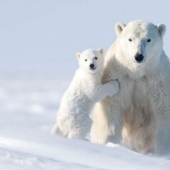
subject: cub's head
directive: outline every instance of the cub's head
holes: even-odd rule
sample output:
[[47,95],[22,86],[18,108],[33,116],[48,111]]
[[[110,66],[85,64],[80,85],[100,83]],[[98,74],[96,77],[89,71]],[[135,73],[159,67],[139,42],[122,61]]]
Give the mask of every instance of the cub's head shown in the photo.
[[76,56],[78,60],[80,68],[82,68],[82,69],[87,71],[91,73],[95,73],[99,71],[102,71],[103,67],[104,58],[103,57],[103,49],[101,48],[97,50],[88,49],[84,51],[81,53],[77,52]]
[[151,59],[159,58],[161,54],[162,50],[163,42],[163,37],[165,33],[166,29],[165,25],[161,24],[155,25],[151,23],[143,21],[132,21],[126,25],[119,23],[116,24],[115,29],[118,37],[117,38],[118,45],[124,57],[125,58],[121,58],[121,61],[130,64],[132,63],[137,65],[141,65],[145,63]]

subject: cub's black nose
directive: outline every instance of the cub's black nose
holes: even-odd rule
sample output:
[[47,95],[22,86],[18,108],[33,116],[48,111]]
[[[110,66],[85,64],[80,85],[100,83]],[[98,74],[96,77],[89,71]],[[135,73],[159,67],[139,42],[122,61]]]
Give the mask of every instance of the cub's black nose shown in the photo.
[[90,64],[90,68],[94,68],[94,64]]
[[141,62],[143,61],[144,57],[142,54],[137,53],[135,56],[135,60],[140,63]]

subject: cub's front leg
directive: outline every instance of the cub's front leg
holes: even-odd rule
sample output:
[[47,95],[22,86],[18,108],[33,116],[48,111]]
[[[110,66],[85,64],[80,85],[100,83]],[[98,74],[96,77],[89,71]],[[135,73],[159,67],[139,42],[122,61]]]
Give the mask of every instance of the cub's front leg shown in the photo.
[[95,89],[94,96],[94,101],[97,102],[102,100],[108,96],[110,96],[110,97],[117,93],[119,89],[119,84],[117,80],[113,80],[107,83],[103,84]]

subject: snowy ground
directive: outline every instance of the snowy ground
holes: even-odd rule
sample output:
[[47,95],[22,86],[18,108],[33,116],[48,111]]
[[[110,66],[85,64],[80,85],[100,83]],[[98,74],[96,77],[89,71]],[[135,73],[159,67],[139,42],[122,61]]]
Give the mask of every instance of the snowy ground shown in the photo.
[[110,144],[107,146],[103,146],[76,140],[70,140],[56,136],[50,135],[50,131],[55,121],[56,113],[62,93],[66,88],[68,84],[67,82],[43,81],[5,80],[7,81],[0,81],[0,160],[0,170],[37,170],[41,169],[50,170],[67,170],[65,169],[74,170],[124,170],[122,169],[131,170],[145,170],[143,169],[152,170],[169,170],[170,165],[170,161],[163,158],[157,158],[140,155],[118,145]]

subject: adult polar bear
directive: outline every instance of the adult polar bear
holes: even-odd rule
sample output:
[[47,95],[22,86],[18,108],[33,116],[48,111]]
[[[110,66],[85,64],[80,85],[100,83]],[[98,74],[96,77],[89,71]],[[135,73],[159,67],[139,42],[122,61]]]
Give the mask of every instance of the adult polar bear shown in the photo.
[[117,35],[117,39],[113,45],[109,49],[106,55],[103,77],[103,82],[106,82],[111,79],[118,79],[120,86],[119,92],[111,98],[108,97],[100,103],[97,103],[94,112],[94,121],[91,131],[92,142],[94,142],[103,144],[109,141],[116,143],[121,143],[131,149],[141,153],[155,152],[158,155],[170,155],[170,66],[168,57],[165,54],[163,50],[163,38],[166,28],[164,24],[155,25],[151,23],[143,21],[133,21],[125,25],[121,23],[117,23],[115,27]]

